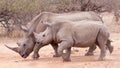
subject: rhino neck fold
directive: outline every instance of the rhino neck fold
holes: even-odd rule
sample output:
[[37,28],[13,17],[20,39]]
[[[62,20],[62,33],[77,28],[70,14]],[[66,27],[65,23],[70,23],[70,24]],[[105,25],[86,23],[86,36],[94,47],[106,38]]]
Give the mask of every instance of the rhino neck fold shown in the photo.
[[51,28],[52,40],[56,42],[60,42],[59,41],[57,37],[57,34],[59,30],[60,29],[54,29],[56,28],[52,27]]
[[35,32],[35,30],[39,23],[42,23],[40,22],[45,15],[44,13],[41,13],[34,18],[33,19],[30,24],[29,29],[29,34],[31,34],[34,30]]

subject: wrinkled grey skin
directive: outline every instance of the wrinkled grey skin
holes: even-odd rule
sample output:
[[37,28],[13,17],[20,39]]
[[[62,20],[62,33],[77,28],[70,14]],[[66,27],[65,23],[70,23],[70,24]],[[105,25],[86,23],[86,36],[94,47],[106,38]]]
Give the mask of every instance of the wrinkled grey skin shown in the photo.
[[[46,21],[46,18],[48,22],[49,20],[49,22],[55,19],[68,20],[74,21],[78,21],[86,19],[91,20],[95,20],[100,21],[101,19],[96,13],[89,11],[91,12],[75,12],[71,13],[73,12],[69,13],[57,14],[48,12],[44,12],[38,15],[29,23],[27,27],[23,26],[21,27],[23,30],[25,34],[22,40],[23,41],[18,42],[18,45],[20,46],[13,48],[7,46],[8,48],[13,50],[14,51],[18,53],[24,58],[25,58],[32,52],[35,45],[35,39],[33,35],[33,32],[37,32],[38,33],[43,31],[47,28],[46,27],[43,23],[42,25],[42,22]],[[57,54],[57,49],[58,45],[55,43],[53,42],[51,43],[55,51],[55,53],[54,57],[60,56]],[[93,50],[94,51],[96,47],[94,46],[93,48],[92,46],[86,54],[87,55],[89,55],[93,54]],[[38,47],[37,51],[38,49],[38,51],[34,52],[33,57],[34,58],[38,58],[39,56],[38,52],[39,50],[41,47]],[[57,46],[54,46],[55,45]]]
[[[79,22],[73,23],[72,23],[69,21],[61,21],[61,22],[59,21],[55,23],[51,24],[52,23],[44,23],[48,25],[47,29],[43,32],[41,32],[38,34],[34,32],[35,37],[36,39],[36,43],[35,47],[37,46],[37,47],[42,45],[42,46],[52,43],[53,41],[60,44],[60,47],[59,45],[57,52],[58,50],[58,55],[63,57],[63,61],[70,61],[71,59],[70,60],[71,47],[90,47],[95,46],[92,44],[96,44],[100,49],[101,50],[99,59],[97,60],[103,60],[106,55],[106,46],[110,47],[109,46],[111,45],[106,45],[107,43],[108,38],[109,40],[109,33],[105,25],[98,23],[101,21],[88,21],[84,20]],[[63,53],[63,50],[66,50],[66,53]],[[37,49],[33,49],[35,50]]]

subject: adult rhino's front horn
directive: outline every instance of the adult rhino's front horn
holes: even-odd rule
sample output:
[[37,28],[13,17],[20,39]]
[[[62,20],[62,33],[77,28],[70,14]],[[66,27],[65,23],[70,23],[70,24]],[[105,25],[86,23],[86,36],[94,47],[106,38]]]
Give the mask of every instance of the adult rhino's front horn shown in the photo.
[[18,54],[18,47],[10,47],[6,45],[5,45],[7,48],[12,50],[13,51],[17,52]]

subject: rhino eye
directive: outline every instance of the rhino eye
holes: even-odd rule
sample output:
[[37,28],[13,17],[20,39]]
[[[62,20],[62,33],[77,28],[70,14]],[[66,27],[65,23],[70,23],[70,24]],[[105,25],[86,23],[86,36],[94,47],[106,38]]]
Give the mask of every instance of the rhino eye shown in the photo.
[[25,47],[26,45],[27,44],[22,45]]
[[38,44],[41,42],[36,42]]
[[45,37],[45,34],[43,34],[43,37]]

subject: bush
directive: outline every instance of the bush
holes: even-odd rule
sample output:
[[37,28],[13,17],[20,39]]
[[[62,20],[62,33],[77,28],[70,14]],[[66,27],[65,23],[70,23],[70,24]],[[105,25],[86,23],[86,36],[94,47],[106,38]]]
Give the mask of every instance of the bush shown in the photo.
[[[113,11],[115,11],[116,21],[119,19],[119,15],[117,14],[119,14],[118,10],[120,9],[120,0],[0,0],[0,24],[2,24],[4,28],[6,28],[8,33],[11,32],[13,31],[11,30],[17,29],[12,27],[16,26],[19,30],[19,26],[22,24],[27,24],[27,22],[28,22],[35,16],[39,13],[45,11],[60,13],[74,11],[94,11],[99,12],[110,11],[108,12]],[[13,19],[12,26],[8,25],[10,24],[9,21]],[[3,22],[4,20],[4,24]]]

